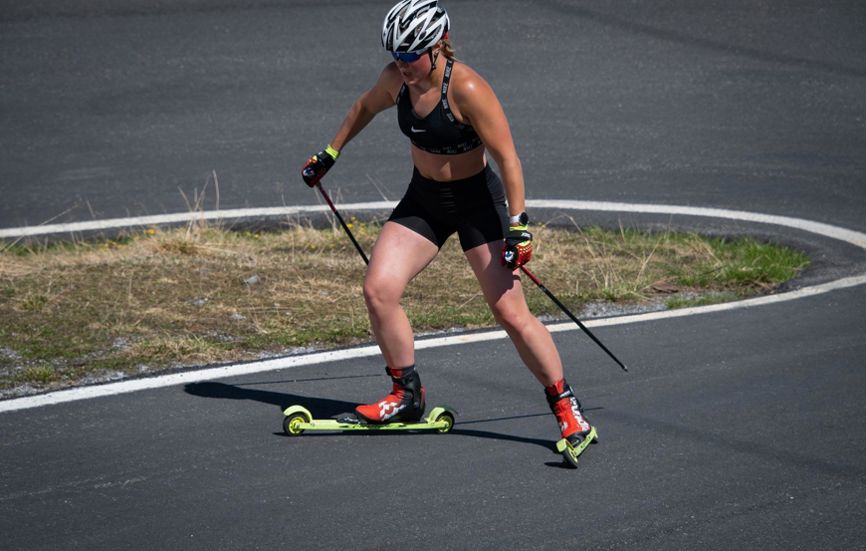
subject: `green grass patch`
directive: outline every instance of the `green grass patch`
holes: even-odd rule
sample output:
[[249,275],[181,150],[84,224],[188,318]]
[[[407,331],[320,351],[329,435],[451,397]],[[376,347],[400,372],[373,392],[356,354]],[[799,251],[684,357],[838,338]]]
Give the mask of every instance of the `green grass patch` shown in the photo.
[[[365,267],[340,227],[322,230],[300,225],[278,233],[234,232],[194,225],[170,231],[151,230],[112,241],[44,245],[33,242],[0,248],[0,392],[24,384],[45,390],[103,378],[184,366],[253,359],[299,347],[325,347],[371,341],[371,334],[361,290]],[[672,308],[712,303],[765,293],[793,277],[809,263],[805,255],[785,247],[748,239],[707,239],[695,234],[650,233],[629,229],[610,231],[594,228],[568,230],[537,226],[534,230],[535,255],[531,267],[552,291],[576,313],[585,302],[601,300],[623,304],[663,303]],[[494,326],[494,321],[455,238],[446,245],[438,258],[410,285],[403,303],[417,332]],[[561,316],[560,310],[529,281],[523,285],[530,308],[538,315]],[[365,250],[370,251],[381,227],[352,220],[352,230]]]

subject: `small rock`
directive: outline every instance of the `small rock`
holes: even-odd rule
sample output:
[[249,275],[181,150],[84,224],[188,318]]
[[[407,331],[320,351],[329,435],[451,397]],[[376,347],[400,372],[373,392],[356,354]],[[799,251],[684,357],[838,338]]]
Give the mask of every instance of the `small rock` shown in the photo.
[[680,288],[676,285],[664,280],[660,280],[655,282],[651,285],[651,288],[656,291],[662,293],[671,294],[679,292]]

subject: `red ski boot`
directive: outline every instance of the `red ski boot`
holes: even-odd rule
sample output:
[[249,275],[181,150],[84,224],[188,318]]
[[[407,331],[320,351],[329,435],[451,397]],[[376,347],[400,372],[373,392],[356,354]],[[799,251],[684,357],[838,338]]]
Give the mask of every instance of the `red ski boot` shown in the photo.
[[581,405],[570,386],[563,379],[555,384],[545,388],[547,399],[551,409],[556,417],[560,427],[562,438],[567,440],[572,446],[577,447],[588,437],[597,438],[594,429],[583,415]]
[[393,389],[391,393],[382,399],[374,403],[356,407],[356,412],[360,418],[370,423],[405,422],[418,422],[423,415],[426,406],[424,390],[414,365],[407,368],[399,369],[392,369],[386,366],[386,371],[393,381]]

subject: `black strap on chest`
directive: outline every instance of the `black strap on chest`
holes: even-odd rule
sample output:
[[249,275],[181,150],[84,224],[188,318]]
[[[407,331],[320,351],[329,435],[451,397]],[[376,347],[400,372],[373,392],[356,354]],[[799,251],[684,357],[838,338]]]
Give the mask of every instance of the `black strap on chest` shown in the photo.
[[453,59],[448,58],[443,76],[441,95],[441,101],[444,112],[449,121],[456,124],[460,124],[453,115],[447,97],[447,93],[450,83],[451,75],[453,67]]

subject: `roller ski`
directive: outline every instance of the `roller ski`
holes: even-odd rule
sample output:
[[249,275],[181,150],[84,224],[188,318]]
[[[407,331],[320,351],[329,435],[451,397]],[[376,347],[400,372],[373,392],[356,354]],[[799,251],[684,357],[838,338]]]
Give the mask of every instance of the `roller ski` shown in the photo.
[[578,459],[588,446],[598,442],[597,430],[584,417],[582,407],[570,386],[562,379],[556,384],[546,388],[546,396],[550,407],[556,417],[560,427],[562,437],[556,444],[556,452],[562,455],[566,463],[572,467],[577,468],[578,464]]
[[383,423],[372,423],[353,414],[347,414],[334,419],[314,419],[310,411],[299,405],[288,407],[284,412],[283,428],[286,435],[293,436],[299,436],[307,431],[326,432],[346,432],[355,431],[368,432],[391,431],[435,431],[439,433],[449,433],[454,426],[456,413],[453,409],[444,406],[436,407],[423,419],[413,422],[400,421]]
[[413,366],[401,369],[385,368],[393,383],[392,392],[384,398],[374,403],[358,406],[353,414],[346,414],[335,419],[313,419],[311,413],[301,406],[292,406],[284,411],[283,429],[288,435],[297,436],[308,430],[319,431],[401,431],[434,430],[440,433],[447,433],[453,428],[456,412],[446,407],[436,407],[422,420],[425,408],[425,392],[415,368]]

